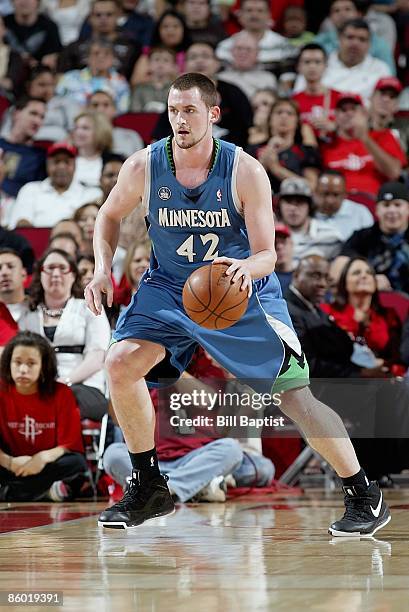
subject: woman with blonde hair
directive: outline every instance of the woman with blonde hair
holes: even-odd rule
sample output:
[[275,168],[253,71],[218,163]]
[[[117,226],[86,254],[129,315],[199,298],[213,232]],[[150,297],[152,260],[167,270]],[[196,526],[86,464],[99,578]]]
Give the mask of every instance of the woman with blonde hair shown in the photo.
[[78,155],[76,159],[76,168],[73,180],[87,186],[99,187],[103,162],[102,158],[102,154],[110,151],[112,147],[112,127],[106,117],[102,113],[85,111],[78,114],[74,121],[74,127],[72,133],[72,141],[78,151]]
[[114,294],[114,302],[118,305],[127,306],[131,300],[138,287],[144,272],[148,269],[150,260],[151,244],[149,240],[135,240],[129,247],[124,258],[123,273],[120,283],[115,289]]

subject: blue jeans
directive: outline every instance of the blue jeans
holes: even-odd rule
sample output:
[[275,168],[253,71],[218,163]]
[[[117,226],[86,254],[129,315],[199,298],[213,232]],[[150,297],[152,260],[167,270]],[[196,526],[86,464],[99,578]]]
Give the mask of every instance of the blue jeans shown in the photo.
[[[239,444],[235,439],[223,438],[214,441],[190,452],[183,456],[172,461],[159,461],[160,471],[169,476],[169,486],[181,502],[186,502],[209,484],[211,480],[217,476],[231,474],[242,463],[243,453]],[[126,478],[131,474],[132,466],[126,445],[122,443],[112,443],[106,450],[104,454],[104,469],[111,477],[123,487],[126,483]]]
[[275,473],[275,467],[271,460],[263,456],[264,455],[243,452],[243,459],[241,463],[232,473],[232,474],[236,481],[237,487],[262,487],[270,485]]

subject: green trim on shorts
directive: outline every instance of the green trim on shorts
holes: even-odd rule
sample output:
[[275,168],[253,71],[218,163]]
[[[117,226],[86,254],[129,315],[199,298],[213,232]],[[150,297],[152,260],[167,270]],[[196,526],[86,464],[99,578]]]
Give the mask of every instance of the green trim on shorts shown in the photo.
[[289,366],[283,374],[279,373],[279,374],[272,388],[272,393],[274,392],[278,393],[290,390],[290,389],[301,388],[310,384],[309,375],[309,367],[307,361],[304,356],[304,361],[302,366],[300,366],[299,362],[292,354],[289,359]]
[[119,341],[116,339],[112,336],[111,335],[111,339],[109,343],[108,349],[114,344],[115,344]]

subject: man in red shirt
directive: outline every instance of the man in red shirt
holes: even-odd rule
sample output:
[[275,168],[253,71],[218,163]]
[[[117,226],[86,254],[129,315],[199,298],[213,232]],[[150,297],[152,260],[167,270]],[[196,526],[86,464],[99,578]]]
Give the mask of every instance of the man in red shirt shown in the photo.
[[297,66],[298,74],[305,79],[305,88],[292,96],[297,103],[299,108],[302,121],[309,124],[313,127],[315,134],[320,138],[325,138],[328,133],[332,132],[335,128],[335,109],[336,103],[340,95],[338,91],[325,87],[322,83],[322,77],[325,71],[327,64],[327,56],[325,51],[318,43],[310,43],[301,48]]
[[335,118],[336,124],[336,132],[329,143],[321,144],[321,150],[323,166],[338,170],[345,175],[347,190],[349,194],[359,193],[368,195],[370,199],[374,199],[380,187],[384,182],[398,179],[402,169],[407,163],[405,155],[398,140],[390,129],[370,130],[368,124],[368,116],[360,96],[353,93],[345,93],[340,96],[336,104]]

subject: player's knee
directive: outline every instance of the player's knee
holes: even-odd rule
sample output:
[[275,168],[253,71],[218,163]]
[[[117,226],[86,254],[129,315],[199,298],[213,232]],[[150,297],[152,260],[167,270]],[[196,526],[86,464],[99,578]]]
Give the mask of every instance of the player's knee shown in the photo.
[[288,417],[295,421],[299,418],[307,415],[310,411],[311,407],[311,403],[314,399],[308,387],[304,387],[286,391],[282,394],[281,399],[280,410]]
[[105,360],[105,365],[111,384],[116,382],[123,383],[131,374],[133,379],[137,375],[138,365],[137,360],[131,353],[127,347],[118,344],[110,347]]

